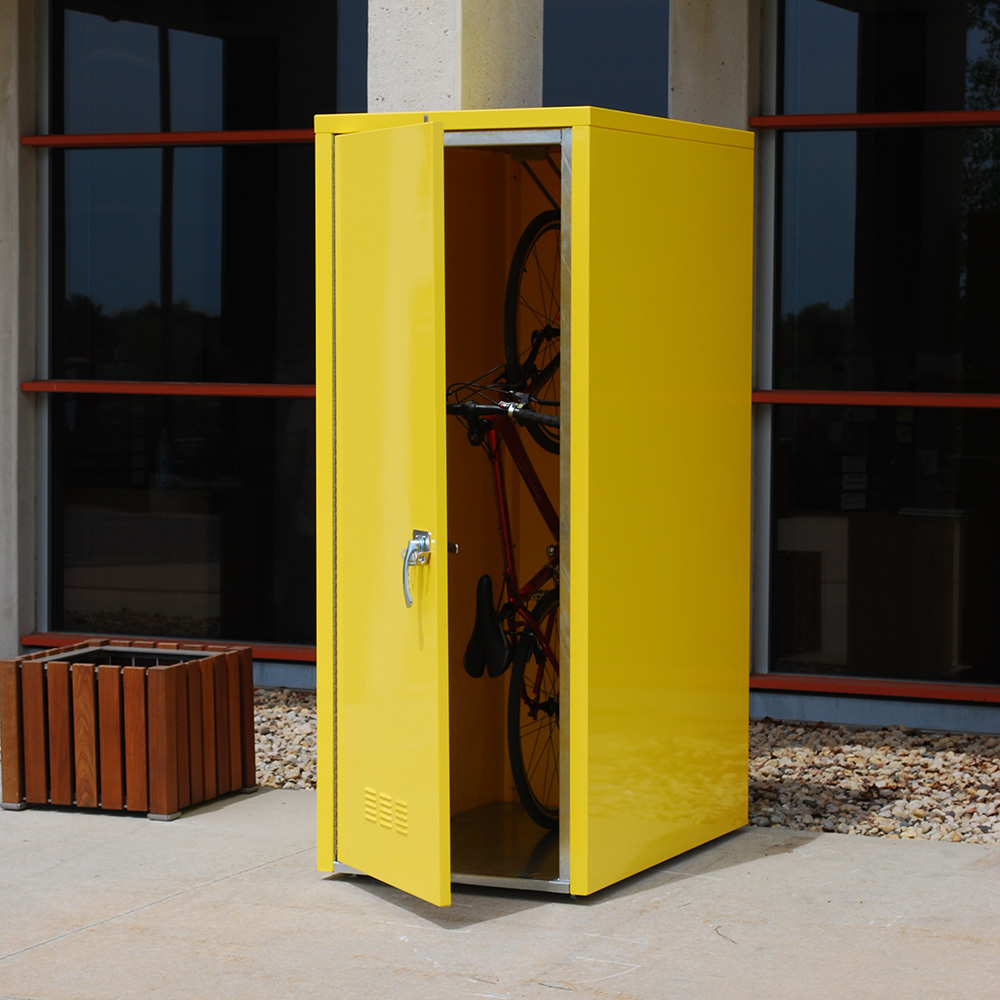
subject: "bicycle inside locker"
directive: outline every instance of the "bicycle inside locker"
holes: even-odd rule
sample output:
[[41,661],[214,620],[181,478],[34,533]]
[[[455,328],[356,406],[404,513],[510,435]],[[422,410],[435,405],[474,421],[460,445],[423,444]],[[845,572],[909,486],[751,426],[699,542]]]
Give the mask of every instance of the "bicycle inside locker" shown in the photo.
[[[559,638],[560,428],[521,426],[501,414],[493,424],[479,417],[447,419],[448,578],[451,844],[453,878],[560,880],[559,817],[561,797],[559,703]],[[559,416],[562,408],[561,329],[562,236],[561,232],[562,170],[560,145],[464,145],[457,134],[445,148],[445,256],[446,378],[449,403],[464,400],[527,407]]]

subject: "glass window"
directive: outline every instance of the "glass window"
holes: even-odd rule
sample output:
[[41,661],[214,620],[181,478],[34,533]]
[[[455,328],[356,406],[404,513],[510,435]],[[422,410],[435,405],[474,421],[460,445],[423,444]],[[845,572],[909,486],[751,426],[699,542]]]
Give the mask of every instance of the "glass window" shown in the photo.
[[309,128],[316,113],[365,110],[364,75],[367,28],[365,0],[340,0],[339,4],[299,0],[276,5],[257,0],[237,4],[192,0],[121,3],[110,0],[55,4],[55,42],[61,37],[62,57],[56,66],[54,130],[70,133],[141,132],[289,128]]
[[64,222],[54,233],[55,252],[64,251],[53,277],[53,377],[144,380],[312,383],[313,379],[313,158],[310,144],[282,145],[77,150],[53,153],[53,174],[64,179],[54,193],[54,219]]
[[668,78],[669,4],[666,0],[546,0],[544,7],[544,40],[543,103],[547,106],[567,106],[588,105],[660,116],[667,116],[669,83]]
[[1000,391],[1000,287],[996,280],[1000,249],[1000,129],[864,129],[856,132],[788,133],[781,136],[780,309],[776,330],[777,386],[784,388],[814,388],[989,392]]
[[784,82],[781,88],[782,114],[843,112],[855,110],[857,106],[857,48],[858,14],[844,5],[808,0],[785,0],[782,29],[784,37],[782,69]]
[[1000,8],[994,0],[853,0],[830,2],[819,0],[784,0],[782,24],[783,71],[780,90],[781,114],[800,114],[980,109],[997,107],[1000,94]]
[[993,683],[1000,682],[1000,578],[996,568],[1000,563],[1000,471],[995,444],[1000,436],[1000,412],[991,410],[868,407],[783,406],[776,409],[774,496],[776,542],[772,604],[772,641],[778,670]]
[[[311,144],[271,144],[51,150],[50,374],[56,378],[219,383],[219,396],[177,397],[107,394],[51,395],[50,609],[43,627],[78,631],[309,644],[315,641],[314,403],[293,393],[283,399],[238,398],[231,383],[309,384],[313,381],[314,261],[313,157]],[[72,0],[53,4],[50,25],[51,132],[88,133],[311,129],[314,114],[366,110],[367,2],[175,0]]]
[[53,421],[57,427],[51,526],[59,553],[53,588],[54,616],[62,629],[86,632],[299,642],[314,642],[315,454],[314,405],[311,399],[277,400],[106,395],[66,395],[53,398]]

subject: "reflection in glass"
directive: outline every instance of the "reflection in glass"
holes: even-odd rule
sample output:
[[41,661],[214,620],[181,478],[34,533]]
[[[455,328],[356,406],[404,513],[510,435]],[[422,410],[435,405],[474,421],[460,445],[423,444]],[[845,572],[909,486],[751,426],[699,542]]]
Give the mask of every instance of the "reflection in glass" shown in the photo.
[[996,109],[1000,95],[1000,10],[996,3],[977,0],[915,0],[903,4],[892,0],[822,2],[818,0],[785,0],[781,31],[783,39],[783,77],[780,97],[782,114],[799,114]]
[[852,112],[857,106],[857,52],[858,14],[841,4],[824,3],[817,0],[785,0],[782,29],[784,41],[782,72],[781,114],[816,113]]
[[1000,410],[783,406],[776,408],[774,495],[776,542],[772,588],[772,648],[777,670],[1000,684],[1000,453]]
[[64,116],[66,132],[91,133],[215,130],[222,128],[222,84],[223,40],[202,34],[127,20],[112,20],[95,14],[65,10]]
[[65,273],[63,289],[54,280],[52,370],[55,377],[109,379],[310,383],[313,379],[313,258],[312,153],[308,145],[77,150],[52,154],[56,174],[63,172],[64,184],[56,189],[54,220],[64,219],[64,233],[54,233],[55,276]]
[[89,133],[120,132],[152,132],[160,130],[160,89],[157,28],[152,25],[125,21],[117,21],[76,10],[65,10],[64,131]]
[[[94,0],[56,5],[53,17],[56,33],[62,30],[62,86],[58,88],[53,115],[54,130],[74,133],[150,132],[310,127],[316,112],[364,110],[362,55],[366,45],[366,25],[360,15],[364,0],[342,0],[338,3],[292,0],[283,4],[199,2],[150,3]],[[344,92],[338,104],[338,84]]]
[[52,595],[54,628],[103,634],[164,635],[302,643],[314,643],[315,453],[314,405],[312,399],[259,400],[73,395],[54,397],[53,414],[56,469],[52,514],[56,557]]
[[543,103],[547,106],[590,105],[665,117],[668,112],[669,5],[667,0],[546,0],[544,7]]
[[785,134],[781,137],[782,173],[779,316],[775,335],[778,387],[1000,392],[1000,284],[995,280],[1000,252],[1000,129],[877,129],[854,132]]

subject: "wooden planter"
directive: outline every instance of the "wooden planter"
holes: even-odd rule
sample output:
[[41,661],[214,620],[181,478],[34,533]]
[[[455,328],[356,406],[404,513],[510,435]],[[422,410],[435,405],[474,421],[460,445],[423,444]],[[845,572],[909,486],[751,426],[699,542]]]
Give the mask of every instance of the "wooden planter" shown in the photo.
[[152,819],[174,819],[184,808],[235,790],[251,791],[256,788],[252,659],[250,648],[146,641],[93,639],[70,646],[42,651],[0,662],[0,807],[17,810],[33,803],[145,812]]

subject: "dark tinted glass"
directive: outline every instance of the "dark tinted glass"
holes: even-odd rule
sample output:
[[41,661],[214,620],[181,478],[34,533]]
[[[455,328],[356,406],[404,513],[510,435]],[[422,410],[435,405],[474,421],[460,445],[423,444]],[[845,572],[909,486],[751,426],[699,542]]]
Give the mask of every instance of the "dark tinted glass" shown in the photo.
[[222,0],[97,0],[55,5],[52,24],[57,37],[62,32],[63,61],[55,66],[53,131],[93,133],[283,128],[309,128],[316,113],[365,110],[366,5],[363,0],[342,0],[338,3],[298,0],[277,4],[254,0],[233,3]]
[[779,96],[782,113],[889,112],[920,110],[996,109],[1000,95],[1000,10],[995,3],[978,0],[873,0],[827,3],[820,0],[784,0],[782,24],[783,50],[782,83]]
[[52,628],[103,634],[162,635],[314,643],[315,447],[313,400],[253,400],[81,395],[53,397],[53,462],[52,531],[55,552]]
[[780,306],[776,337],[777,384],[782,387],[946,391],[1000,391],[1000,271],[1000,129],[898,129],[819,133],[787,133],[781,137]]
[[544,44],[543,101],[546,106],[590,105],[666,117],[668,105],[668,65],[669,5],[667,0],[546,0],[544,7]]
[[779,670],[889,677],[1000,683],[1000,526],[1000,469],[996,444],[1000,437],[1000,412],[987,410],[783,406],[776,409],[774,496],[776,547],[773,562],[773,649]]
[[310,383],[313,379],[313,158],[310,144],[258,146],[81,150],[53,154],[54,198],[54,244],[52,373],[56,377],[115,379]]

